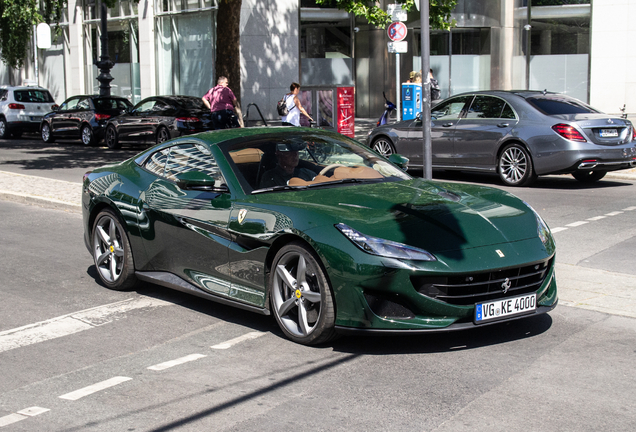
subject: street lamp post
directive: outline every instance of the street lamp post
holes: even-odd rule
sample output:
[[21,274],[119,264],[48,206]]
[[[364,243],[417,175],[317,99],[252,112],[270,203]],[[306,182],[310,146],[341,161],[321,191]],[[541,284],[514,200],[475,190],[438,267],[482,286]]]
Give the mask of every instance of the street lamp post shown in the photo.
[[430,78],[429,73],[430,65],[429,8],[429,0],[420,0],[421,40],[421,68],[423,88],[422,89],[422,118],[423,140],[423,179],[432,180],[432,154],[431,131],[431,107]]
[[115,64],[110,59],[108,52],[108,41],[107,18],[107,6],[103,0],[101,3],[101,34],[100,38],[101,44],[101,52],[100,61],[95,63],[101,72],[97,78],[100,84],[99,87],[99,96],[111,96],[111,91],[110,83],[114,78],[111,76],[110,71]]

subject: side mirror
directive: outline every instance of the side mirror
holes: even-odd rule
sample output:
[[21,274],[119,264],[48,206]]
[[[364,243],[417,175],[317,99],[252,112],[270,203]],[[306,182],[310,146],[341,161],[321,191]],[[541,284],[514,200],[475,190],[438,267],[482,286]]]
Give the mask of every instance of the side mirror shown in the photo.
[[409,159],[399,154],[393,154],[389,156],[389,161],[397,166],[404,171],[407,171],[408,167]]
[[225,185],[220,185],[215,187],[216,180],[207,174],[199,171],[188,171],[190,172],[181,173],[176,176],[176,183],[179,188],[185,190],[193,190],[210,191],[222,193],[229,192],[229,188]]
[[420,112],[419,111],[416,115],[416,120],[418,121],[422,121],[422,113]]
[[59,110],[59,105],[55,104],[51,106],[51,110],[54,112],[60,111]]

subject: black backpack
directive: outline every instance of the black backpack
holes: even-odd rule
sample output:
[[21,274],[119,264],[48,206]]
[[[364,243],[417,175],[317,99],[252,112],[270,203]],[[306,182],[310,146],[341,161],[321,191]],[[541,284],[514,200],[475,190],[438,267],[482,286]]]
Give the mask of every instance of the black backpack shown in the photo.
[[287,107],[286,100],[287,94],[285,94],[281,100],[277,102],[277,111],[280,116],[286,116],[290,113]]

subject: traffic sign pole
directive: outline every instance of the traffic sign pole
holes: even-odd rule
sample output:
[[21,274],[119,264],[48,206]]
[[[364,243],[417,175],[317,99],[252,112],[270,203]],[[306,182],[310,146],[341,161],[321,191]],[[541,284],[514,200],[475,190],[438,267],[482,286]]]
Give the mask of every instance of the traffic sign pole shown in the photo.
[[[407,28],[405,24],[398,20],[389,25],[387,32],[390,39],[394,42],[400,42],[407,36]],[[396,119],[399,123],[401,119],[401,98],[400,67],[400,53],[396,51],[395,53],[396,67]],[[393,16],[398,16],[399,20],[399,14]],[[397,5],[391,5],[395,7]]]

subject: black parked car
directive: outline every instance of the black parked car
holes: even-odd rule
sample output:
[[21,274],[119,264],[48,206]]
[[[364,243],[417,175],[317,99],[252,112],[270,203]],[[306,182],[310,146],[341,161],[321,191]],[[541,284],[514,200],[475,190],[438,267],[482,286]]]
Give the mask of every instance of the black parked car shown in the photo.
[[114,149],[121,147],[121,142],[151,142],[159,144],[169,139],[176,137],[214,129],[211,118],[211,114],[209,110],[198,97],[175,95],[177,96],[157,96],[147,98],[138,103],[135,107],[124,114],[112,119],[108,122],[105,141],[107,146]]
[[103,139],[106,128],[107,121],[111,118],[123,113],[133,105],[126,98],[113,96],[85,95],[71,97],[64,101],[60,106],[44,116],[40,125],[41,137],[47,143],[53,142],[57,138],[80,138],[83,144],[90,145],[97,143]]

